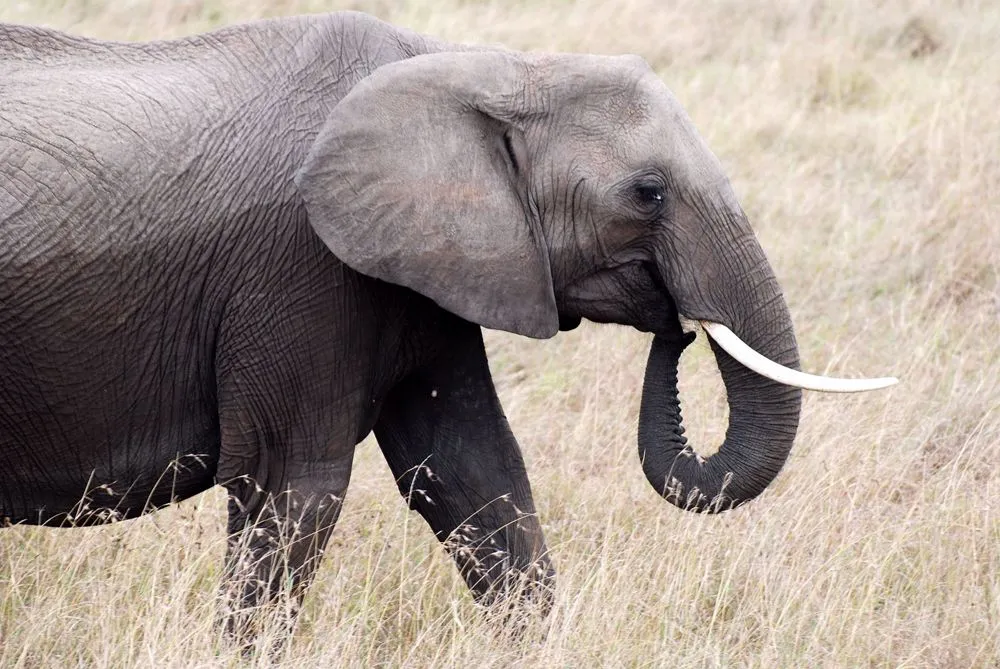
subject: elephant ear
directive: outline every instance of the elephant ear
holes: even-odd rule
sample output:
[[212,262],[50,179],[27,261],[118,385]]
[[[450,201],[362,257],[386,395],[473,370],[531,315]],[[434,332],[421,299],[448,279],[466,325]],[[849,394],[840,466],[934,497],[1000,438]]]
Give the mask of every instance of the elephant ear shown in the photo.
[[[523,173],[524,141],[516,127],[529,67],[525,60],[509,52],[428,54],[383,66],[358,83],[332,110],[295,179],[313,228],[329,249],[346,264],[360,273],[410,288],[434,300],[439,306],[479,325],[538,338],[553,337],[559,326],[547,251],[541,231],[528,212]],[[512,158],[505,151],[522,150]]]

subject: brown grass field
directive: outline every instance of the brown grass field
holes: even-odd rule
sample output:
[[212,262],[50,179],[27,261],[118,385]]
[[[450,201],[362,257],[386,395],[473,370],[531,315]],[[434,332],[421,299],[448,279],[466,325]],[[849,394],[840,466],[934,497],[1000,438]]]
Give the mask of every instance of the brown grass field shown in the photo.
[[[1000,4],[992,0],[509,0],[1,0],[0,20],[46,24],[93,36],[121,39],[164,38],[258,17],[357,8],[395,23],[457,41],[502,43],[519,49],[641,54],[674,90],[725,165],[786,291],[807,370],[846,376],[898,375],[903,383],[888,391],[854,396],[806,394],[797,446],[778,481],[755,503],[715,518],[683,513],[659,499],[643,478],[636,451],[636,422],[648,337],[623,327],[590,325],[542,342],[489,332],[491,362],[509,418],[522,445],[559,579],[555,606],[547,625],[531,621],[523,638],[506,638],[479,614],[454,567],[419,516],[406,510],[373,441],[359,446],[349,499],[283,667],[1000,667]],[[217,490],[142,519],[96,529],[64,530],[17,528],[0,532],[0,667],[231,667],[243,662],[212,627],[224,540],[224,499]],[[683,361],[682,387],[689,433],[705,453],[721,442],[727,411],[719,376],[702,334]]]

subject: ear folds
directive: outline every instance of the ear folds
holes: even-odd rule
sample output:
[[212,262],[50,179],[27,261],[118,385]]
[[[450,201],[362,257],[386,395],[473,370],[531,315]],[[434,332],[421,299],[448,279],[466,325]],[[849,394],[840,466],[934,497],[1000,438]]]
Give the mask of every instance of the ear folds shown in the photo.
[[[558,319],[547,252],[541,232],[528,214],[517,176],[525,147],[503,139],[511,129],[528,69],[524,61],[507,52],[430,54],[386,65],[358,83],[332,111],[296,178],[313,229],[336,256],[358,272],[410,288],[429,297],[445,309],[479,325],[539,338],[557,333]],[[504,151],[509,147],[515,151],[513,162]],[[519,141],[516,131],[507,137]]]

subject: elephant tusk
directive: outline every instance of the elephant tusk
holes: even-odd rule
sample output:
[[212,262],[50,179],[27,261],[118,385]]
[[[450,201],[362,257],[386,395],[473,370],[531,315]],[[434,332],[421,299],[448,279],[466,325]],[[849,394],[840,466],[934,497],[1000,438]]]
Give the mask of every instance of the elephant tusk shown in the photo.
[[769,359],[749,346],[727,327],[721,324],[708,321],[699,321],[705,330],[720,347],[736,360],[752,371],[780,383],[808,390],[845,393],[870,391],[885,388],[897,384],[899,379],[892,377],[865,379],[841,379],[810,374],[788,368]]

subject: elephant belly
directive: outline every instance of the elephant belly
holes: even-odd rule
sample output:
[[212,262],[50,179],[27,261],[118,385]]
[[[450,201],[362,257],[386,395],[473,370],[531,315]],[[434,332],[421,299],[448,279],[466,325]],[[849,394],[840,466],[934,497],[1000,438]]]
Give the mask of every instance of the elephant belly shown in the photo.
[[108,402],[116,393],[107,388],[73,398],[58,394],[30,407],[0,406],[0,522],[57,525],[89,525],[138,516],[144,512],[201,492],[213,485],[219,450],[219,435],[214,407],[198,405],[196,392],[185,397],[133,396],[130,402]]
[[119,444],[95,449],[76,444],[65,450],[13,448],[3,443],[5,469],[0,476],[0,522],[54,525],[92,525],[133,517],[204,491],[213,485],[218,455],[217,435],[208,430],[158,444],[142,443]]
[[[54,293],[45,285],[31,285],[20,291],[5,289],[28,274],[27,269],[0,264],[0,518],[36,524],[87,524],[139,515],[145,511],[211,487],[220,448],[212,344],[217,319],[212,311],[195,309],[197,295],[142,285],[138,278],[149,277],[138,269],[60,275]],[[180,269],[175,273],[196,284],[198,276]],[[82,261],[79,267],[101,266]]]

